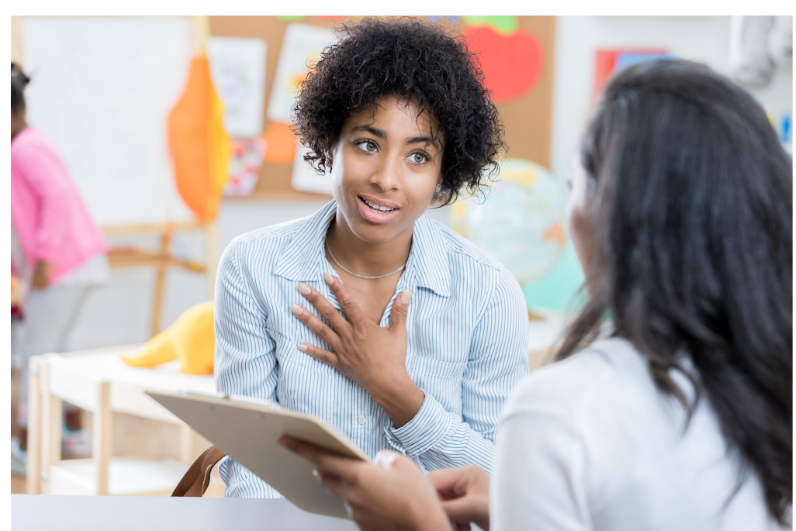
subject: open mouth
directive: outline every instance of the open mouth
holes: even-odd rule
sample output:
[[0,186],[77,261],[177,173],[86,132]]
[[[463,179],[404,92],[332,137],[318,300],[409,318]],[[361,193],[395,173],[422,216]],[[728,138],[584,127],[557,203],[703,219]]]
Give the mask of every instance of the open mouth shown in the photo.
[[398,209],[396,208],[391,208],[386,206],[380,205],[358,196],[359,199],[363,202],[371,209],[377,212],[391,212]]
[[357,195],[357,201],[360,213],[366,220],[372,223],[379,224],[387,223],[396,217],[401,209],[399,205],[390,201],[383,200],[370,196],[365,197]]

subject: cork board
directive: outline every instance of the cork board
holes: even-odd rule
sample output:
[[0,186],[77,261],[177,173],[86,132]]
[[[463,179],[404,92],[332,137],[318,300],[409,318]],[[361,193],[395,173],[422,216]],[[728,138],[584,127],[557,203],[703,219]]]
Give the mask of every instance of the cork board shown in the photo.
[[[507,87],[508,98],[496,102],[505,130],[509,157],[531,160],[549,168],[550,158],[554,50],[555,36],[555,17],[516,17],[513,35],[501,34],[505,39],[499,52],[494,46],[484,46],[482,50],[475,45],[490,35],[483,25],[457,17],[448,21],[458,27],[468,39],[474,42],[471,46],[487,69],[487,65],[508,84],[516,83],[517,78],[528,77],[529,64],[524,55],[508,71],[505,58],[501,66],[499,58],[511,57],[526,43],[509,43],[513,36],[530,34],[536,42],[538,56],[535,61],[539,71],[532,74],[534,78],[533,87],[518,96],[517,90]],[[271,95],[283,38],[287,27],[292,21],[272,16],[210,16],[211,34],[217,36],[257,38],[267,41],[266,79],[264,96],[263,131],[267,131],[270,125],[267,115],[268,102]],[[256,187],[249,199],[325,199],[329,196],[296,191],[291,187],[292,165],[272,163],[265,161]],[[347,20],[343,17],[309,17],[296,21],[306,24],[329,28]]]

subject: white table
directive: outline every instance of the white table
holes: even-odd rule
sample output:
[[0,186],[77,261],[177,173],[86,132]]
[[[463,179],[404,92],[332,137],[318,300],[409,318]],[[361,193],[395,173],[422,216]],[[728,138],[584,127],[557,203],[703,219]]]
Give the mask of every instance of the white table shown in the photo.
[[300,510],[284,499],[169,498],[159,497],[98,497],[76,496],[11,495],[11,528],[15,531],[34,531],[49,530],[70,531],[182,531],[317,531],[355,531],[358,527],[351,521],[314,515]]
[[[60,354],[49,354],[30,358],[28,459],[27,488],[29,493],[103,495],[169,495],[202,448],[195,448],[196,434],[180,420],[145,394],[145,390],[186,390],[212,393],[215,389],[213,376],[201,376],[178,373],[179,363],[175,361],[153,368],[133,368],[123,363],[118,356],[138,349],[138,346]],[[144,459],[111,456],[111,424],[113,411],[181,425],[180,459]],[[92,457],[88,459],[61,460],[61,405],[61,401],[67,401],[93,413]],[[209,488],[223,493],[223,485],[216,477]]]

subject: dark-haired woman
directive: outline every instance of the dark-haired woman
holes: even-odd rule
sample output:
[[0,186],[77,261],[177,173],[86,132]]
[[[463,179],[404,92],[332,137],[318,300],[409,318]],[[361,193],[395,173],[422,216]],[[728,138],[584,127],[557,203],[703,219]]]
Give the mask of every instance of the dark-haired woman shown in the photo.
[[[216,379],[218,391],[271,400],[286,408],[312,414],[341,429],[371,458],[383,449],[396,449],[427,470],[475,464],[489,471],[493,466],[494,434],[506,398],[527,373],[527,311],[519,284],[504,267],[475,246],[423,215],[429,205],[450,203],[462,187],[480,188],[484,170],[492,169],[503,144],[497,112],[481,82],[482,76],[462,41],[434,25],[413,20],[365,20],[341,30],[339,42],[327,49],[303,84],[295,110],[297,132],[311,151],[307,161],[329,171],[335,199],[311,217],[248,233],[233,240],[222,257],[216,290]],[[271,497],[279,494],[229,458],[219,468],[227,486],[227,497]]]
[[[564,360],[536,372],[515,392],[502,417],[493,480],[476,467],[435,472],[426,477],[398,454],[382,453],[374,466],[332,456],[297,441],[283,442],[316,463],[327,488],[346,500],[362,529],[447,529],[450,523],[469,529],[469,521],[494,530],[761,530],[790,528],[792,504],[792,169],[763,110],[751,96],[725,78],[691,62],[661,61],[633,66],[619,73],[608,85],[583,140],[581,162],[576,165],[568,214],[570,232],[586,276],[590,301],[570,329],[558,357]],[[600,337],[604,326],[610,327],[609,337]]]

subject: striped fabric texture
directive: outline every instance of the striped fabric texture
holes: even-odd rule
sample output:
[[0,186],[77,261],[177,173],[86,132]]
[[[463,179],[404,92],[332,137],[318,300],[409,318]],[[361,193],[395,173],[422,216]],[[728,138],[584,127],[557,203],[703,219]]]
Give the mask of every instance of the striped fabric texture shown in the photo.
[[[337,276],[324,253],[325,234],[337,210],[333,200],[312,216],[250,232],[232,240],[220,260],[215,295],[215,375],[217,391],[274,401],[284,408],[314,415],[344,432],[371,459],[381,450],[392,449],[409,456],[425,471],[476,464],[490,472],[493,466],[495,433],[505,401],[528,371],[528,326],[526,305],[519,284],[503,266],[473,244],[423,214],[414,224],[412,246],[406,268],[379,324],[387,327],[394,297],[407,288],[413,292],[407,318],[408,345],[406,362],[409,375],[426,396],[415,418],[397,430],[385,412],[362,387],[329,366],[296,349],[302,341],[331,350],[288,310],[292,304],[300,304],[320,318],[316,309],[298,293],[299,282],[313,286],[341,311],[336,298],[322,278],[325,272]],[[229,457],[224,459],[218,468],[226,484],[226,497],[280,497],[279,493]]]

